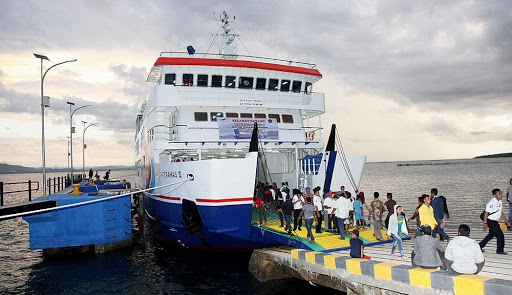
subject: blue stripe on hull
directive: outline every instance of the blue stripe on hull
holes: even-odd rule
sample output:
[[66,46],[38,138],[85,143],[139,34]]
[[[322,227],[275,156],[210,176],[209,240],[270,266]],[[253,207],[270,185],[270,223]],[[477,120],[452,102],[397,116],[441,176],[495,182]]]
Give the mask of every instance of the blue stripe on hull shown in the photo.
[[156,234],[165,240],[181,244],[190,247],[202,247],[220,249],[251,249],[282,245],[283,243],[262,234],[261,230],[253,228],[251,224],[252,204],[217,206],[197,206],[203,221],[204,225],[201,231],[202,238],[197,234],[190,235],[182,224],[182,205],[173,203],[163,202],[150,198],[145,198],[145,205],[147,210],[150,215],[158,220],[156,221],[151,218],[147,218],[150,225],[156,232]]
[[326,175],[324,185],[324,192],[328,192],[328,191],[331,186],[332,179],[334,170],[337,153],[337,151],[330,151],[326,170]]

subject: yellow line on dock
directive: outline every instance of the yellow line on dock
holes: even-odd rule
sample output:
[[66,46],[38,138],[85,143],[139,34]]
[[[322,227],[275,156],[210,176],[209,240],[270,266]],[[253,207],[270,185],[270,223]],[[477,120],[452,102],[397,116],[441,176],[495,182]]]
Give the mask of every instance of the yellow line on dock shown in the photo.
[[484,282],[493,278],[483,276],[475,275],[461,275],[454,278],[454,287],[456,295],[485,295],[484,286]]
[[375,278],[378,278],[388,280],[392,280],[392,276],[391,269],[393,266],[396,266],[400,264],[385,262],[383,263],[376,264],[374,268]]

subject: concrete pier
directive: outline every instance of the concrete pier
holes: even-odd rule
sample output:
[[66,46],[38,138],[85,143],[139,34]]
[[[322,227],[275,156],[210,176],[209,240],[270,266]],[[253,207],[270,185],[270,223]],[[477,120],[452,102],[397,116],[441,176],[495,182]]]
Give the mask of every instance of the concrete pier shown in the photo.
[[[262,249],[254,251],[250,263],[249,270],[261,281],[291,277],[302,279],[320,285],[353,294],[462,294],[466,295],[477,294],[508,295],[512,294],[512,232],[505,232],[506,246],[509,255],[501,255],[495,254],[496,240],[492,240],[486,247],[484,255],[486,260],[484,268],[479,275],[459,275],[436,269],[424,269],[411,266],[410,258],[406,260],[392,258],[390,254],[391,244],[382,244],[365,248],[365,254],[371,256],[372,260],[355,259],[350,257],[348,250],[330,252],[312,251],[287,247]],[[475,229],[470,237],[479,241],[485,236],[486,232]],[[414,240],[404,241],[404,251],[409,255],[413,248]],[[455,236],[455,232],[447,232],[451,236]]]

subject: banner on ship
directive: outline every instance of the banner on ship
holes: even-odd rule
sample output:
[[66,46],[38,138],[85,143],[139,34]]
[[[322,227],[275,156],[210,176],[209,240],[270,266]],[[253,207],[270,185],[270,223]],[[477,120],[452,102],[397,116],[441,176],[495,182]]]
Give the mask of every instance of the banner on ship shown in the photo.
[[257,118],[229,118],[219,117],[217,118],[219,134],[219,139],[251,139],[255,121],[258,127],[258,135],[260,139],[279,139],[279,135],[277,121],[276,119],[264,118],[259,119]]

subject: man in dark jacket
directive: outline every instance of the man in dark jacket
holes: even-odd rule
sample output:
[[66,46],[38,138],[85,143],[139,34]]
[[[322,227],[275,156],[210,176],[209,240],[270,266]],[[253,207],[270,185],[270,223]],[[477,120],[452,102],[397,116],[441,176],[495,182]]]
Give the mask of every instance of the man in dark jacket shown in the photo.
[[291,220],[294,207],[289,195],[286,196],[286,201],[284,201],[281,207],[281,209],[283,213],[285,221],[286,222],[285,229],[288,233],[288,234],[292,234]]
[[388,212],[385,221],[386,230],[388,227],[389,223],[389,219],[392,214],[393,216],[394,211],[394,207],[397,203],[392,198],[392,193],[387,193],[387,201],[383,204],[385,205]]
[[437,194],[438,194],[438,190],[436,188],[432,188],[430,193],[432,198],[432,207],[434,210],[434,216],[437,222],[437,226],[433,229],[432,234],[432,235],[435,239],[438,232],[442,237],[448,241],[449,241],[449,237],[444,231],[444,227],[445,207],[443,201]]

